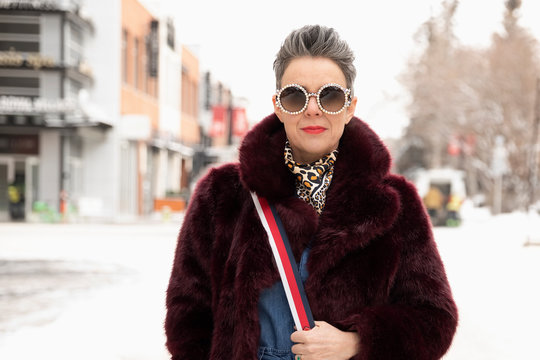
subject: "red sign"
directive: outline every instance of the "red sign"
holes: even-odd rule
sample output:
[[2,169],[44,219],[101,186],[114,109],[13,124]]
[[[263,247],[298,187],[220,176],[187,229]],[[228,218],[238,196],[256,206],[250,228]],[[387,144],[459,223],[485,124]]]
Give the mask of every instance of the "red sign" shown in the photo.
[[225,134],[226,124],[226,108],[221,105],[216,105],[212,107],[213,113],[213,117],[209,135],[212,137],[220,137]]
[[246,110],[247,109],[238,107],[233,109],[233,134],[236,136],[240,137],[244,136],[247,132],[249,127],[246,114]]
[[448,154],[452,156],[456,156],[460,154],[461,150],[461,146],[460,141],[458,137],[453,135],[450,139],[447,145],[447,150]]

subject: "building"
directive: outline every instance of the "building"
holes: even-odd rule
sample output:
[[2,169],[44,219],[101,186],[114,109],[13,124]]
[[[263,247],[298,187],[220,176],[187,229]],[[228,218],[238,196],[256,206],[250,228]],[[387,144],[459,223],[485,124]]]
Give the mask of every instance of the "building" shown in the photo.
[[25,219],[35,206],[45,212],[49,209],[56,211],[68,211],[67,198],[76,199],[84,193],[84,181],[83,164],[87,141],[95,134],[107,133],[111,126],[108,118],[101,113],[88,96],[94,80],[93,70],[87,61],[86,44],[93,38],[94,24],[80,13],[80,5],[77,1],[65,2],[39,1],[2,1],[0,5],[0,219]]
[[242,98],[235,97],[230,89],[221,82],[213,78],[211,72],[206,72],[202,74],[200,90],[201,98],[200,104],[201,146],[197,155],[197,171],[202,170],[209,165],[233,161],[237,160],[238,151],[238,146],[249,128],[248,120],[246,114],[247,101]]
[[58,221],[62,216],[75,219],[104,219],[133,218],[150,214],[166,206],[177,206],[190,179],[189,175],[194,149],[200,138],[198,123],[198,58],[176,43],[174,21],[151,11],[137,0],[53,1],[20,0],[0,2],[0,219],[9,219],[10,198],[24,198],[23,216]]
[[123,215],[138,215],[147,214],[153,211],[153,194],[156,178],[153,176],[159,163],[159,150],[153,146],[152,139],[159,133],[160,113],[159,88],[159,58],[160,40],[159,31],[160,23],[145,7],[136,0],[121,0],[121,28],[116,30],[121,34],[120,95],[120,125],[118,129],[118,138],[121,151],[120,156],[120,166],[122,170],[119,176],[120,182],[124,186],[120,189],[119,210]]
[[[131,218],[162,210],[164,204],[177,209],[182,191],[182,177],[186,176],[182,164],[193,155],[193,149],[182,142],[182,51],[176,41],[174,23],[171,19],[152,11],[137,0],[121,0],[107,4],[106,14],[102,11],[105,0],[86,2],[85,10],[96,23],[94,58],[90,62],[100,69],[93,89],[95,96],[100,98],[100,104],[107,104],[106,110],[116,122],[112,130],[113,138],[102,141],[101,147],[113,156],[109,161],[114,179],[110,179],[112,186],[105,190],[102,186],[99,193],[93,193],[91,197],[99,197],[97,203],[103,203],[103,214],[112,214],[116,217]],[[98,179],[95,184],[103,184],[106,179]],[[103,61],[103,53],[107,54],[109,61]]]
[[191,175],[193,168],[193,157],[195,150],[201,142],[201,130],[199,118],[199,61],[192,51],[185,46],[182,46],[182,65],[181,88],[182,95],[181,118],[181,127],[180,138],[183,144],[188,145],[191,149],[189,156],[183,156],[181,166],[182,173],[181,180],[181,189],[188,189],[191,181]]

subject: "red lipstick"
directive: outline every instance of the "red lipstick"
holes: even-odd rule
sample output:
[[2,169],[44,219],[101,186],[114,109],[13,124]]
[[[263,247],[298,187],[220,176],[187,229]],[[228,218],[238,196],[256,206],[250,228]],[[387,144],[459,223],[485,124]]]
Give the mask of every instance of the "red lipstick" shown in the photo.
[[300,129],[302,130],[309,134],[319,134],[325,131],[326,129],[326,128],[319,126],[308,126]]

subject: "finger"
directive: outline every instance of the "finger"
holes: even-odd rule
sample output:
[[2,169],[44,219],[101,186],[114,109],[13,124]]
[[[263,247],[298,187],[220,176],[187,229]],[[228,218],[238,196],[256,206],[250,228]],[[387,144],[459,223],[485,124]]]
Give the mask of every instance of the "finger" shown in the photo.
[[296,355],[302,355],[303,360],[306,356],[310,356],[311,353],[306,345],[302,344],[296,344],[291,347],[291,349],[292,353]]
[[307,331],[306,331],[300,330],[302,331],[296,331],[291,334],[290,338],[292,342],[297,343],[305,343],[307,339]]

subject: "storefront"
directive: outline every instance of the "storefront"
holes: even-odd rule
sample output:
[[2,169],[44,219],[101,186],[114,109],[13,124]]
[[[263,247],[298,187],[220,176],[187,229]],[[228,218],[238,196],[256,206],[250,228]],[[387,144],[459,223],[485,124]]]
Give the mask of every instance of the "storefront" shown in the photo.
[[0,221],[13,220],[24,220],[27,213],[31,211],[31,205],[39,198],[38,191],[39,161],[39,134],[0,134]]
[[[100,134],[106,132],[109,126],[103,123],[86,120],[77,124],[64,124],[60,127],[45,124],[35,125],[37,118],[50,116],[50,114],[42,113],[29,115],[29,112],[7,115],[0,96],[0,147],[0,221],[13,220],[28,220],[30,214],[44,212],[61,215],[70,210],[68,206],[75,206],[78,200],[83,194],[83,170],[84,144],[87,140],[88,133]],[[59,113],[58,117],[69,118],[69,113]]]
[[110,127],[102,120],[92,115],[92,106],[89,102],[87,89],[92,88],[93,78],[91,67],[85,62],[85,43],[93,35],[93,24],[79,15],[76,8],[65,7],[62,2],[34,2],[8,1],[0,3],[0,221],[13,220],[28,220],[29,216],[37,211],[58,215],[67,210],[70,200],[78,197],[83,189],[82,164],[84,155],[85,129],[98,129],[98,133],[106,131]]

